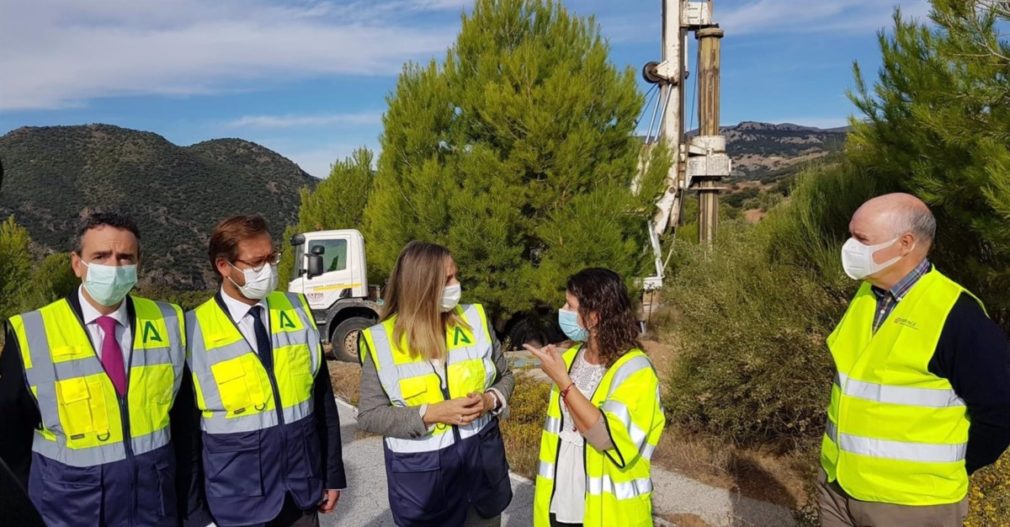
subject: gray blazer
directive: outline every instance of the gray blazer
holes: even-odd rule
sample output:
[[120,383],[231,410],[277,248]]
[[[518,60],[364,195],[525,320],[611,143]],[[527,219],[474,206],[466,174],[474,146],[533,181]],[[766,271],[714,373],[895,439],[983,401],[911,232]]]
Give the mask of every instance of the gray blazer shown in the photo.
[[[372,360],[366,358],[362,366],[358,412],[358,427],[364,431],[389,437],[412,439],[421,437],[427,433],[427,429],[422,420],[418,407],[402,407],[392,406],[382,386]],[[496,380],[492,386],[508,401],[514,389],[515,381],[506,359],[500,342],[495,335],[493,330],[489,329],[493,344],[492,358],[497,370]],[[508,410],[507,406],[498,418],[507,418]],[[364,338],[359,338],[359,346],[368,346]]]

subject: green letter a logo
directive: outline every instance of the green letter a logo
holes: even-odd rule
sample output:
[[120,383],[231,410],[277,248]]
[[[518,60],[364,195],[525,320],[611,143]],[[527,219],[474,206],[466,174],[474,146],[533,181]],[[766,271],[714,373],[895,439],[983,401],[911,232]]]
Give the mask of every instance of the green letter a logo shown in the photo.
[[143,339],[142,339],[144,343],[153,342],[163,342],[162,338],[159,333],[152,321],[145,321],[143,332]]
[[472,342],[467,336],[463,329],[459,327],[455,327],[453,346],[458,346],[462,340],[462,344],[472,344]]
[[283,329],[296,329],[296,326],[289,316],[286,311],[280,311],[280,327]]

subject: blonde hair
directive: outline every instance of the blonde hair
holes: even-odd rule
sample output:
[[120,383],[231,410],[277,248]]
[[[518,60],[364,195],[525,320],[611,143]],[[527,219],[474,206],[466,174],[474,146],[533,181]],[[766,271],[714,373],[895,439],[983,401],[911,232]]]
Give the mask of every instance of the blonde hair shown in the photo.
[[441,313],[441,300],[446,281],[446,264],[451,258],[451,253],[441,245],[411,240],[403,249],[397,259],[385,291],[382,319],[387,320],[396,315],[393,334],[394,342],[402,348],[405,340],[407,352],[414,357],[419,355],[427,360],[445,358],[447,354],[446,339],[446,328],[456,326],[471,329],[467,323],[453,312]]

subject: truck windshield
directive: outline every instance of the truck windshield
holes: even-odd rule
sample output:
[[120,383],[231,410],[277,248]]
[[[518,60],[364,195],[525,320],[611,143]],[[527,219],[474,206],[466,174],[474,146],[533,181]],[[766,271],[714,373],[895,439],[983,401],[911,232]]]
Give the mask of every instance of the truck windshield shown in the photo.
[[[347,240],[343,239],[336,239],[334,240],[312,240],[307,243],[307,247],[306,254],[311,254],[314,248],[321,247],[324,249],[322,256],[323,260],[323,272],[341,271],[347,268]],[[305,264],[303,257],[298,263],[298,268],[296,272],[299,276]]]

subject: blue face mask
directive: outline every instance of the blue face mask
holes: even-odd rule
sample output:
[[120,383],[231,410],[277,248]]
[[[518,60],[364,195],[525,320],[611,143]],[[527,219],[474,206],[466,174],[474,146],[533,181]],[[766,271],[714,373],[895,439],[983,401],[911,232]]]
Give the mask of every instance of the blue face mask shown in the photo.
[[578,322],[578,316],[577,312],[564,309],[559,309],[558,314],[558,318],[559,326],[568,338],[577,342],[584,342],[588,340],[589,334],[588,330],[580,326]]
[[93,300],[104,306],[113,306],[121,302],[135,285],[137,281],[137,265],[113,266],[94,263],[88,264],[82,261],[88,270],[83,285]]

